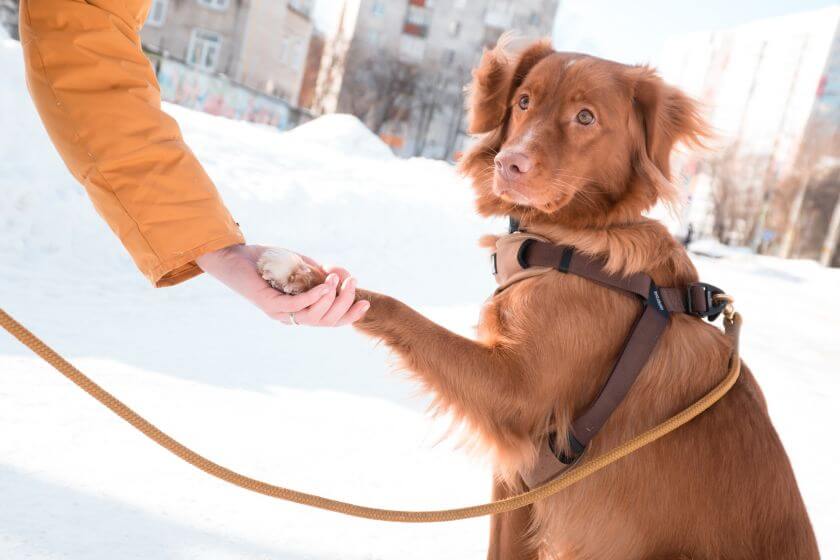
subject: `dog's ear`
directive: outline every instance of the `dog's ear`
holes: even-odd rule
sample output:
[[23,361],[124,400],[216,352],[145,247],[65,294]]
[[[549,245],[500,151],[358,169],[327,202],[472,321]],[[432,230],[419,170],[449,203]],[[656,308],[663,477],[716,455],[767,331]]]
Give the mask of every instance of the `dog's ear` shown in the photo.
[[520,86],[528,73],[540,60],[553,52],[549,40],[543,40],[531,44],[518,55],[513,54],[513,41],[509,35],[503,35],[492,50],[485,51],[478,66],[473,72],[473,79],[468,89],[468,106],[469,110],[468,131],[473,134],[490,132],[503,124],[508,112],[511,98],[516,89]]
[[656,189],[656,196],[671,201],[677,199],[677,194],[671,182],[670,171],[670,155],[676,143],[683,142],[689,145],[703,146],[703,139],[710,137],[710,129],[700,114],[697,102],[678,89],[665,83],[650,66],[632,67],[629,72],[630,85],[633,92],[633,103],[639,126],[639,132],[642,136],[637,147],[636,170],[643,177]]

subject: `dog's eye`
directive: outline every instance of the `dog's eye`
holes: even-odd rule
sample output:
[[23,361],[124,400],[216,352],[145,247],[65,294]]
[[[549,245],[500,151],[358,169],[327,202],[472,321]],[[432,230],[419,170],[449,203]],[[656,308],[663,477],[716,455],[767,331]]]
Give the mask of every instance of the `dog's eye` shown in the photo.
[[519,98],[518,105],[521,110],[527,110],[529,106],[530,97],[526,94],[524,94]]
[[590,111],[585,108],[578,113],[576,118],[579,123],[583,125],[589,125],[595,122],[595,118],[594,114]]

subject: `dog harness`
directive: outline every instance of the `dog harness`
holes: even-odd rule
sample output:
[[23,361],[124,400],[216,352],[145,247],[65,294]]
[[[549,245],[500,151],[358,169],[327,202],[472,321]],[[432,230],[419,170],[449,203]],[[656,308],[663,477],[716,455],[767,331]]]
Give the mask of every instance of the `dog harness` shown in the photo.
[[572,274],[637,299],[642,303],[642,312],[631,329],[604,385],[595,399],[572,422],[567,438],[571,455],[557,450],[557,432],[549,433],[540,449],[535,467],[521,476],[529,488],[533,488],[555,477],[578,459],[625,397],[654,350],[669,321],[670,313],[683,313],[714,321],[724,310],[727,304],[724,292],[715,286],[701,282],[691,283],[684,287],[660,287],[646,274],[617,275],[606,271],[604,259],[583,254],[570,246],[555,245],[545,238],[519,229],[518,223],[511,219],[511,233],[499,238],[491,260],[492,271],[498,284],[497,294],[513,284],[532,277],[554,271],[564,274]]

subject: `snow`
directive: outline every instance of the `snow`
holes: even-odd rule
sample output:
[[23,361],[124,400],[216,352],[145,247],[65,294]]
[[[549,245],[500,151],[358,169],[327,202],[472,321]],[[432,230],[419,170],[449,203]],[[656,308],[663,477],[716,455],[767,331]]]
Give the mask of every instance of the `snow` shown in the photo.
[[[481,502],[488,498],[490,469],[481,457],[469,456],[442,437],[446,425],[423,414],[427,400],[389,366],[387,352],[351,330],[291,329],[270,321],[204,276],[167,290],[149,288],[68,173],[49,142],[25,92],[18,43],[7,40],[0,45],[0,155],[0,293],[4,307],[101,384],[177,438],[218,462],[268,481],[365,504],[411,509],[438,508]],[[342,517],[254,495],[208,477],[157,448],[5,335],[0,339],[0,558],[212,558],[355,559],[484,558],[487,519],[435,525],[391,525]],[[445,162],[396,159],[351,117],[336,115],[316,120],[288,133],[168,106],[251,241],[286,246],[351,269],[363,286],[390,292],[459,333],[470,334],[483,299],[493,290],[485,253],[475,246],[479,234],[501,230],[502,224],[475,218],[468,187]],[[703,278],[734,293],[745,319],[743,354],[764,388],[774,420],[789,452],[826,558],[840,556],[840,490],[835,473],[840,454],[834,445],[838,423],[838,298],[826,297],[840,282],[840,274],[806,261],[784,261],[718,249],[714,258],[694,256]]]
[[700,239],[690,243],[688,249],[691,253],[711,258],[748,259],[752,258],[754,253],[749,247],[735,246],[728,246],[714,239]]
[[[349,156],[355,159],[360,157],[386,160],[396,158],[388,146],[356,117],[348,114],[329,114],[303,124],[286,134],[286,138],[296,142],[300,141],[310,143],[313,150],[321,152],[326,149],[335,152],[330,155]],[[353,147],[352,153],[347,151],[348,145]]]

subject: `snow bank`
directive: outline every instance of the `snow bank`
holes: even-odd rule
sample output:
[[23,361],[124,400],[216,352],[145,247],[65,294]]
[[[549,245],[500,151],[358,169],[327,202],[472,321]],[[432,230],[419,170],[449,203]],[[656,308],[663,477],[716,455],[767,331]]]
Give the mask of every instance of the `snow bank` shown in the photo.
[[[0,48],[0,211],[0,304],[141,413],[209,456],[253,476],[351,500],[402,508],[446,507],[482,501],[488,497],[490,468],[445,444],[435,447],[444,426],[424,417],[425,398],[412,398],[413,387],[389,371],[386,352],[350,330],[289,329],[270,321],[204,276],[165,291],[149,287],[73,181],[48,140],[26,94],[18,44],[5,40]],[[0,558],[197,558],[370,559],[484,558],[487,519],[422,526],[384,525],[303,509],[229,487],[193,471],[135,433],[7,337],[0,334]],[[455,331],[470,335],[483,299],[493,290],[485,253],[475,247],[479,234],[503,230],[503,225],[475,218],[469,188],[445,162],[394,159],[349,117],[337,115],[319,119],[289,133],[168,106],[250,240],[287,246],[351,269],[362,285],[394,294]],[[840,459],[834,429],[840,423],[837,334],[840,299],[825,297],[840,284],[840,273],[814,264],[756,257],[736,258],[725,252],[718,258],[695,257],[702,278],[733,293],[745,318],[743,355],[764,388],[774,421],[790,455],[826,559],[840,556],[840,487],[834,470]]]
[[396,158],[390,148],[377,136],[372,132],[355,116],[347,114],[330,114],[319,117],[296,128],[289,132],[287,136],[295,141],[310,143],[313,150],[320,151],[328,149],[354,157],[366,157],[385,160]]
[[714,239],[699,239],[689,244],[688,249],[691,253],[712,258],[749,258],[756,255],[749,247],[738,247],[728,246]]
[[[103,384],[189,444],[245,472],[270,480],[366,503],[411,509],[479,502],[487,498],[490,473],[486,464],[437,443],[445,427],[425,417],[426,399],[412,397],[415,388],[390,372],[387,352],[349,330],[284,329],[203,276],[175,289],[155,290],[147,285],[66,169],[48,139],[25,90],[19,44],[6,40],[0,49],[0,106],[0,292],[3,306],[72,358]],[[381,525],[308,510],[256,496],[214,482],[148,444],[9,339],[0,334],[0,380],[0,557],[19,558],[323,558],[369,559],[478,558],[485,555],[487,520],[424,527]],[[447,163],[423,160],[400,161],[348,116],[321,118],[294,134],[168,106],[251,241],[288,246],[351,269],[364,285],[396,294],[468,335],[479,304],[492,285],[484,254],[474,249],[478,234],[494,227],[473,217],[470,191]],[[451,249],[435,259],[422,250],[426,243]],[[465,275],[461,258],[471,263]],[[352,156],[357,146],[366,157]],[[453,270],[463,281],[452,283]]]
[[[90,202],[83,190],[69,174],[45,132],[29,97],[25,84],[20,42],[8,39],[0,43],[0,105],[3,109],[0,124],[0,187],[2,200],[0,222],[0,263],[13,269],[3,273],[26,277],[21,268],[23,258],[44,267],[39,273],[50,274],[47,269],[84,266],[93,277],[109,273],[115,260],[121,260],[119,245],[102,221],[95,216]],[[36,254],[42,258],[31,259]]]

